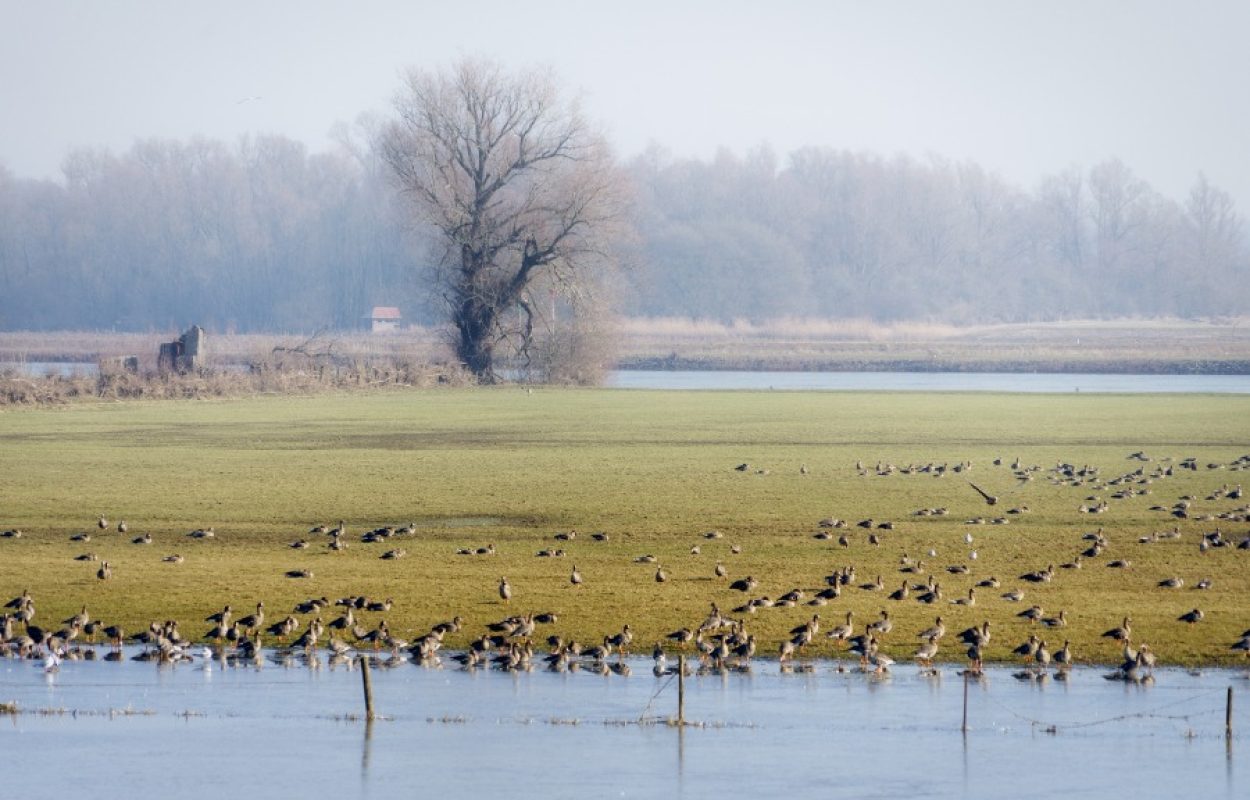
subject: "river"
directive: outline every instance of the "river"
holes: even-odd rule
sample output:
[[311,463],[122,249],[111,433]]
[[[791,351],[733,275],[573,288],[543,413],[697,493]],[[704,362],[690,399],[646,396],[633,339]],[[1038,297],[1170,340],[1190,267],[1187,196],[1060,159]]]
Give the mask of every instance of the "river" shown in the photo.
[[612,372],[606,384],[611,387],[633,389],[714,390],[850,391],[896,392],[900,391],[949,392],[1070,393],[1079,392],[1106,393],[1217,393],[1250,394],[1250,375],[1089,374],[1071,373],[885,372],[780,372],[734,371],[662,371],[630,370]]

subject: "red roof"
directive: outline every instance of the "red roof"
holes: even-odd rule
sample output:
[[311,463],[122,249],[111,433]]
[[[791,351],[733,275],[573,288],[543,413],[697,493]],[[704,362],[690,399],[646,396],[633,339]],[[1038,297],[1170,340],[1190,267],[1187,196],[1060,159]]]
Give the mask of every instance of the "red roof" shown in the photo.
[[371,318],[377,320],[398,320],[402,318],[399,308],[395,307],[391,307],[377,306],[372,309]]

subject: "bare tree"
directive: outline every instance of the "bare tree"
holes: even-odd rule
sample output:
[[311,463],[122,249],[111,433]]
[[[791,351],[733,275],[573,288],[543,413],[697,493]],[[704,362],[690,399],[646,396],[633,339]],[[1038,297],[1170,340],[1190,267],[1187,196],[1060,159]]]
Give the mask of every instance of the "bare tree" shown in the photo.
[[562,100],[551,74],[536,69],[509,75],[492,62],[465,58],[443,73],[410,70],[394,102],[397,116],[380,135],[380,151],[423,221],[432,227],[444,246],[434,278],[449,308],[458,358],[483,382],[496,381],[497,349],[507,340],[527,356],[542,310],[527,291],[539,276],[557,285],[576,282],[582,273],[607,266],[619,216],[621,179],[603,139],[588,126],[575,103]]

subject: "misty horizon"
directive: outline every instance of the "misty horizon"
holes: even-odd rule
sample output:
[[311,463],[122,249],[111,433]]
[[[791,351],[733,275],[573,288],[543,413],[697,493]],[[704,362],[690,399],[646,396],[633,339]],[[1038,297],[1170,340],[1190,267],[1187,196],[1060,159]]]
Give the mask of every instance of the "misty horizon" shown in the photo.
[[1062,3],[1034,9],[978,1],[953,4],[785,4],[767,11],[746,4],[690,3],[674,9],[645,3],[625,14],[556,3],[536,12],[489,4],[470,22],[448,10],[379,2],[365,12],[317,3],[215,4],[213,9],[174,8],[141,0],[107,4],[34,5],[3,0],[9,24],[0,36],[0,106],[9,122],[0,133],[0,165],[18,177],[62,180],[64,162],[75,149],[100,148],[116,154],[148,139],[185,141],[197,135],[232,143],[244,135],[282,135],[302,142],[314,153],[333,150],[338,130],[386,113],[404,67],[440,68],[465,53],[497,59],[508,66],[549,65],[569,90],[580,94],[589,117],[601,124],[621,159],[629,160],[657,145],[678,158],[714,159],[721,150],[743,157],[763,144],[783,156],[810,145],[879,156],[971,162],[1029,190],[1056,173],[1117,158],[1166,197],[1180,200],[1201,174],[1245,209],[1250,201],[1250,160],[1244,156],[1250,112],[1232,96],[1236,75],[1250,74],[1250,54],[1237,33],[1250,28],[1250,6],[1225,0],[1185,4],[1160,2]]

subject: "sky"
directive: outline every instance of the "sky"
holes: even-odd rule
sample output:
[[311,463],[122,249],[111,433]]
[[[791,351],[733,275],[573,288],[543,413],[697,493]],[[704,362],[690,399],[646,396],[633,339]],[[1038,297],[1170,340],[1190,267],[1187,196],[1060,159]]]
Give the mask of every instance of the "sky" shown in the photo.
[[675,157],[710,158],[722,147],[740,154],[765,143],[781,156],[803,145],[974,161],[1029,189],[1047,175],[1117,157],[1164,195],[1182,200],[1200,172],[1233,196],[1244,216],[1250,208],[1250,3],[1245,0],[942,0],[807,0],[594,3],[583,0],[432,3],[415,0],[219,0],[192,3],[167,0],[0,0],[0,164],[21,177],[58,178],[64,156],[78,146],[124,151],[137,139],[208,137],[232,141],[245,133],[277,133],[304,141],[314,151],[332,148],[331,129],[367,114],[386,115],[405,68],[439,69],[464,56],[492,58],[507,67],[550,66],[626,159],[658,144]]

